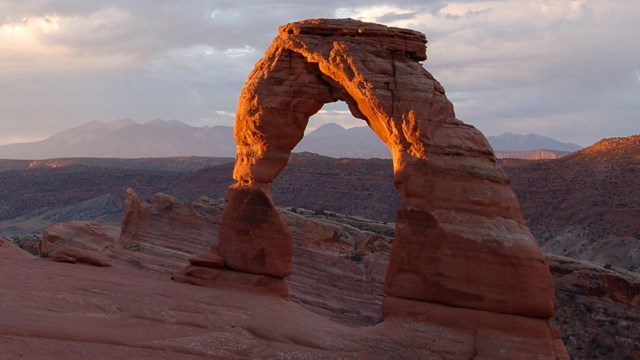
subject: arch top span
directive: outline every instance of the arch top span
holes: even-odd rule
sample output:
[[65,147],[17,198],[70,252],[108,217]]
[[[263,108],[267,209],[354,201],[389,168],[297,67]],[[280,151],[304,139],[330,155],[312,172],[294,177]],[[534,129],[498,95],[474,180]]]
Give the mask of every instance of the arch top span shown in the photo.
[[270,194],[269,185],[286,165],[292,149],[302,138],[309,118],[326,103],[341,100],[346,102],[354,116],[363,119],[391,150],[394,164],[394,181],[403,201],[397,215],[396,233],[385,283],[385,292],[388,296],[526,316],[548,317],[553,314],[555,297],[550,273],[542,255],[523,219],[515,196],[486,139],[477,129],[458,120],[442,86],[420,63],[426,59],[426,37],[419,32],[352,20],[315,19],[283,25],[265,54],[248,77],[239,99],[235,128],[237,159],[233,175],[236,182],[229,190],[221,224],[219,252],[228,267],[239,271],[283,277],[291,273],[292,235],[277,212]]

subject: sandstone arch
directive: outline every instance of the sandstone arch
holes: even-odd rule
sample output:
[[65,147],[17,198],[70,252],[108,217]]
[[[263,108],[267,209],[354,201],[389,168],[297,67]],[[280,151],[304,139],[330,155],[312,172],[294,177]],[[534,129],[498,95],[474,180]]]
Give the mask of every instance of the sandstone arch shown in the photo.
[[363,119],[391,150],[394,164],[394,182],[403,200],[397,216],[396,233],[384,290],[388,296],[504,313],[544,318],[552,317],[554,310],[554,289],[547,265],[522,217],[517,201],[485,138],[479,131],[457,119],[441,85],[420,64],[426,57],[426,39],[421,33],[351,20],[308,20],[282,26],[271,46],[250,74],[239,99],[235,128],[238,153],[233,176],[237,182],[229,188],[222,220],[218,253],[224,258],[226,266],[237,271],[283,277],[291,273],[292,236],[273,205],[269,185],[286,165],[291,151],[302,138],[309,118],[327,102],[344,100],[355,117]]

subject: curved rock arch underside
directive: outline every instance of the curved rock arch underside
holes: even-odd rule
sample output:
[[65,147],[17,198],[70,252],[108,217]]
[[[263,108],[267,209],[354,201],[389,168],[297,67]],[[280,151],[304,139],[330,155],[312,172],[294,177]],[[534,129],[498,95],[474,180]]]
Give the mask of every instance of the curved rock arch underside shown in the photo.
[[[539,318],[549,332],[548,320],[554,313],[555,295],[551,275],[543,256],[525,222],[507,177],[497,163],[491,147],[480,131],[455,118],[454,110],[441,85],[419,62],[426,60],[426,37],[419,32],[352,20],[316,19],[283,25],[269,48],[250,74],[240,95],[235,124],[237,159],[233,175],[236,183],[228,189],[217,251],[223,257],[226,267],[237,271],[283,278],[291,273],[292,235],[278,213],[271,198],[270,185],[287,164],[291,151],[302,138],[309,118],[329,102],[345,101],[354,117],[364,120],[392,152],[395,184],[403,202],[397,214],[396,232],[384,288],[386,295],[383,311],[386,316],[420,312],[421,304],[468,310],[515,315],[519,318]],[[558,345],[558,335],[544,333],[545,338]]]

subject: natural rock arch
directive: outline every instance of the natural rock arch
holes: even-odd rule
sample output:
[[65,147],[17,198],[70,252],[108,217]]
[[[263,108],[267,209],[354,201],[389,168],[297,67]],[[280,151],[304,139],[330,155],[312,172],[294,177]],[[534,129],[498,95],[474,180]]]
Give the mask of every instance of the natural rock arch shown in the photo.
[[420,64],[426,57],[426,38],[419,32],[350,20],[307,20],[282,26],[271,46],[250,74],[239,99],[235,128],[237,159],[233,175],[237,182],[228,189],[217,251],[224,259],[226,267],[239,271],[285,278],[291,273],[292,235],[278,213],[271,198],[269,185],[286,165],[291,151],[302,138],[309,118],[328,102],[344,100],[354,116],[364,120],[391,150],[394,164],[394,182],[401,195],[402,203],[397,215],[396,232],[384,289],[388,296],[496,312],[544,318],[553,316],[555,297],[551,276],[542,254],[522,217],[517,200],[486,139],[477,129],[458,120],[442,86]]

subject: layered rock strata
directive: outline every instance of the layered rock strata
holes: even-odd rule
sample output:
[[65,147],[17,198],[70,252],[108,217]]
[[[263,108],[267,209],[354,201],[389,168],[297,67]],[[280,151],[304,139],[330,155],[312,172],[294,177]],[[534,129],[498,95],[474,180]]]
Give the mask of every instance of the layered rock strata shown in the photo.
[[[170,195],[162,193],[155,194],[149,203],[140,199],[133,189],[128,189],[118,242],[120,248],[134,251],[124,252],[129,257],[133,256],[130,261],[152,264],[155,269],[162,272],[178,270],[194,254],[201,252],[212,245],[208,239],[211,233],[217,232],[222,210],[221,204],[209,198],[201,197],[191,204],[185,203]],[[161,258],[163,262],[156,262]]]
[[477,129],[458,120],[442,86],[419,63],[426,59],[426,38],[419,32],[350,20],[307,20],[282,26],[272,44],[250,75],[240,95],[235,126],[238,154],[233,176],[237,182],[229,190],[221,224],[219,251],[228,267],[239,271],[283,277],[291,273],[291,235],[275,210],[268,186],[286,165],[291,151],[302,138],[309,118],[327,102],[345,101],[354,116],[364,120],[391,150],[394,164],[394,182],[403,200],[397,216],[396,232],[384,289],[389,296],[501,313],[547,318],[554,314],[554,291],[549,269],[522,217],[516,198],[486,139]]

